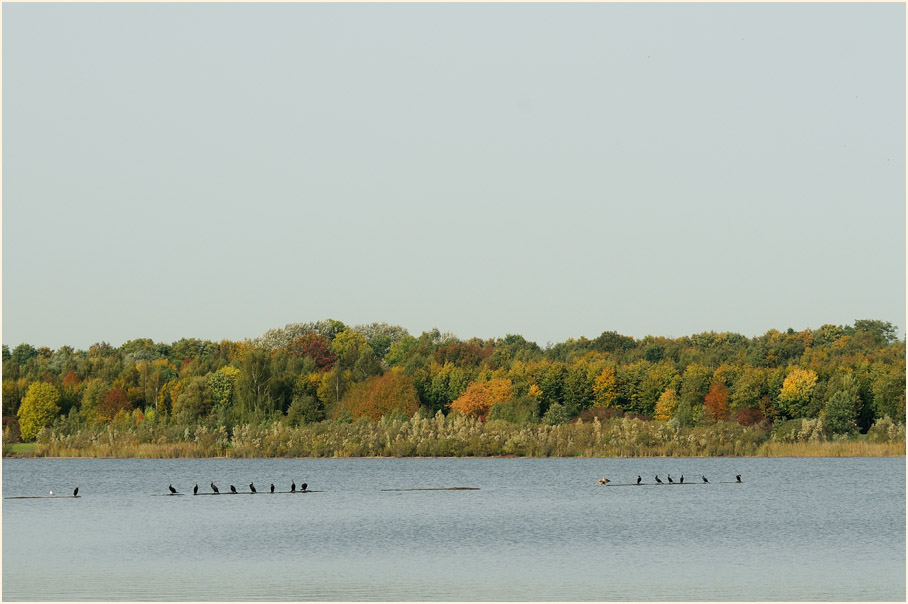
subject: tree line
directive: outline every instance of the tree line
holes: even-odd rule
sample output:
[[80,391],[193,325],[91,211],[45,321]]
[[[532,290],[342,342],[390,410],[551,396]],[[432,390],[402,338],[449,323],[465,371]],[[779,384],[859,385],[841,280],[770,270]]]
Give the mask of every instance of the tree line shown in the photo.
[[253,340],[217,342],[188,338],[167,344],[145,339],[133,339],[116,348],[102,341],[83,351],[64,346],[56,350],[22,343],[11,349],[3,344],[2,408],[5,442],[34,440],[45,427],[67,434],[108,424],[223,427],[229,434],[236,426],[281,424],[296,427],[326,422],[343,423],[455,414],[486,421],[550,425],[615,418],[634,418],[688,428],[732,422],[765,430],[780,430],[790,420],[815,419],[827,435],[866,433],[879,420],[905,425],[905,344],[891,323],[863,319],[846,326],[824,325],[817,329],[777,331],[750,338],[739,334],[707,332],[678,338],[649,336],[639,339],[608,331],[591,340],[583,337],[543,347],[516,334],[500,338],[463,340],[435,329],[413,336],[401,327],[380,323],[352,326],[329,319],[276,328]]

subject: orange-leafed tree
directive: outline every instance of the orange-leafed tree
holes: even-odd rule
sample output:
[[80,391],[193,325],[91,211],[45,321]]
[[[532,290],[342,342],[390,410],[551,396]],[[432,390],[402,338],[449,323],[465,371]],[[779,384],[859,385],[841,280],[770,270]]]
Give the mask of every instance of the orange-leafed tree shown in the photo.
[[512,380],[501,378],[495,378],[484,382],[474,382],[468,386],[464,393],[449,405],[452,410],[468,415],[473,415],[483,420],[485,419],[489,411],[494,404],[509,401],[512,395]]
[[729,395],[727,387],[722,382],[714,381],[711,385],[709,391],[704,398],[704,410],[708,419],[714,422],[726,419],[728,414],[728,405]]
[[106,421],[112,421],[119,411],[130,411],[132,407],[124,390],[118,387],[115,387],[102,394],[100,403],[98,407],[98,413],[99,419]]
[[355,419],[366,418],[375,421],[386,415],[401,415],[405,417],[411,417],[419,408],[419,401],[417,392],[410,378],[402,372],[393,371],[380,376],[375,376],[351,388],[341,401],[338,409],[346,409],[350,411]]

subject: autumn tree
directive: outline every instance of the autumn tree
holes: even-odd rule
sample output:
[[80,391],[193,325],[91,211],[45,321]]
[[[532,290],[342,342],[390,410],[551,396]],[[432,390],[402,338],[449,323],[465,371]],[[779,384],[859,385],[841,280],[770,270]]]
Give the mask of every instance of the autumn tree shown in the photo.
[[728,407],[729,395],[728,390],[724,383],[715,380],[710,386],[709,392],[704,396],[704,409],[707,419],[712,422],[718,422],[726,419],[728,414]]
[[112,421],[120,411],[129,411],[133,408],[129,401],[125,391],[119,387],[114,387],[103,393],[98,408],[98,418],[103,421]]
[[354,419],[367,418],[374,421],[379,420],[382,416],[397,415],[403,417],[410,417],[419,409],[419,402],[415,388],[409,378],[402,371],[393,371],[380,376],[375,376],[351,388],[340,404],[338,409],[345,409],[351,412]]
[[668,421],[674,417],[678,406],[679,398],[675,390],[671,388],[664,391],[660,396],[655,408],[655,419],[662,421]]
[[781,409],[788,417],[793,418],[808,416],[812,393],[818,381],[818,375],[813,370],[791,367],[782,385],[778,398]]
[[22,439],[26,441],[33,440],[42,428],[49,425],[58,414],[60,410],[57,404],[60,398],[60,393],[53,385],[43,382],[34,382],[28,389],[17,412]]
[[596,377],[593,382],[594,406],[598,407],[613,408],[617,407],[617,401],[618,397],[616,373],[614,366],[606,366]]
[[449,405],[452,410],[468,415],[472,415],[484,420],[487,416],[491,407],[497,403],[508,401],[511,397],[512,382],[508,379],[496,378],[483,382],[474,382],[468,386],[465,392]]
[[331,349],[331,341],[325,336],[315,333],[310,333],[294,339],[289,342],[286,349],[293,355],[299,357],[308,357],[312,359],[319,370],[324,371],[329,370],[334,364],[337,358],[335,354]]

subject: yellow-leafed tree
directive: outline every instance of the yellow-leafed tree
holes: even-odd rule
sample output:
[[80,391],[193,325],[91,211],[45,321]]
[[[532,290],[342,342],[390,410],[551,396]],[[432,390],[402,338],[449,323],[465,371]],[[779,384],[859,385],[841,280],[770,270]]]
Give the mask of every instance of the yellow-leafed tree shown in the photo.
[[817,372],[794,367],[789,370],[781,388],[778,400],[783,411],[790,417],[802,417],[808,415],[808,408],[812,392],[818,380]]
[[670,388],[664,391],[658,400],[655,409],[655,419],[662,421],[667,421],[674,417],[679,401],[677,393],[674,389]]

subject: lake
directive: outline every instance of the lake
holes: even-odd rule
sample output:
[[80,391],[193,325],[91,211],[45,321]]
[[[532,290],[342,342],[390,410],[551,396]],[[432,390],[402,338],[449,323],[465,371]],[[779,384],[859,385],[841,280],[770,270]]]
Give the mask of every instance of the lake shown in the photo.
[[[4,499],[2,510],[2,600],[409,601],[805,600],[906,601],[906,467],[904,458],[812,458],[468,459],[214,459],[194,460],[5,459],[2,463],[3,497],[57,494],[53,499]],[[247,494],[252,480],[260,493],[254,495],[191,496],[194,483],[206,494],[211,480],[225,493],[231,484]],[[685,485],[621,486],[639,476],[646,482],[685,475]],[[292,479],[320,493],[268,494],[269,483],[286,492]],[[480,490],[390,490],[471,486]],[[170,483],[187,496],[164,496]],[[78,483],[81,497],[64,499]],[[596,483],[603,475],[614,481],[606,487]]]

